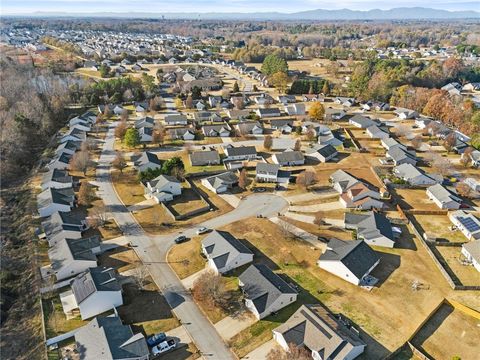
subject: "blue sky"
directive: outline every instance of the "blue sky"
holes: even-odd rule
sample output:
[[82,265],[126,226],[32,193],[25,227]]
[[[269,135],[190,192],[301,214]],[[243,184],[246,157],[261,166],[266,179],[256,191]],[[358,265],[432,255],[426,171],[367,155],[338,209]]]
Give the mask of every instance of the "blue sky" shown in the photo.
[[480,11],[479,1],[429,0],[398,0],[393,2],[374,0],[339,0],[335,1],[315,0],[204,0],[178,0],[174,1],[154,0],[27,0],[1,0],[0,7],[2,14],[24,14],[42,11],[49,12],[87,13],[96,12],[149,12],[154,13],[177,12],[264,12],[269,11],[292,12],[322,8],[323,9],[337,9],[348,8],[353,10],[386,9],[403,6],[407,7],[418,6],[449,10],[475,10]]

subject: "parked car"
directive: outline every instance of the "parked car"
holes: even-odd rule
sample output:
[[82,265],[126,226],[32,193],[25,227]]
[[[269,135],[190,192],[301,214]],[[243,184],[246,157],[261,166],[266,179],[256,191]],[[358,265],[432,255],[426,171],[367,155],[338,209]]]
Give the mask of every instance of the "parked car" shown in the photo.
[[183,243],[183,242],[187,241],[187,237],[183,235],[181,235],[174,239],[174,242],[177,244]]
[[211,229],[209,229],[205,227],[200,227],[202,228],[197,229],[196,234],[198,235],[206,233]]
[[151,336],[147,338],[147,342],[148,346],[152,347],[166,340],[166,334],[162,332]]
[[169,340],[161,342],[161,343],[153,347],[152,350],[153,355],[158,355],[166,352],[170,350],[175,348],[177,344],[176,343],[175,339],[169,339]]

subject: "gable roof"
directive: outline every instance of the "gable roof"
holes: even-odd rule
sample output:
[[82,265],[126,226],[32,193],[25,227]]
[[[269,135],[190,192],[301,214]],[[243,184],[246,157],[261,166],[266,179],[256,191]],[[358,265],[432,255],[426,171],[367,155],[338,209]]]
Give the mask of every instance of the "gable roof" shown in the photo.
[[470,255],[477,263],[480,263],[480,239],[476,240],[474,240],[467,243],[464,243],[462,246]]
[[153,164],[160,166],[163,164],[156,154],[153,153],[148,151],[144,151],[134,162],[134,165],[137,167],[144,165]]
[[208,257],[212,259],[218,269],[225,267],[228,263],[230,261],[234,259],[240,254],[253,254],[247,247],[231,234],[225,231],[221,231],[213,230],[207,237],[202,240],[202,245],[207,253]]
[[344,192],[353,186],[360,182],[359,180],[343,170],[337,170],[332,175],[331,173],[330,178],[333,183],[339,183],[340,186],[343,192]]
[[262,264],[255,264],[249,266],[239,277],[239,279],[243,285],[243,290],[246,295],[253,303],[258,312],[262,313],[269,308],[270,305],[274,303],[279,296],[283,294],[296,294],[297,292],[279,276],[266,266]]
[[238,182],[238,178],[233,172],[229,171],[220,174],[211,176],[205,179],[214,189],[217,189],[223,186],[229,186],[234,184]]
[[219,163],[220,161],[220,157],[217,151],[215,150],[208,150],[206,151],[196,151],[192,153],[189,155],[190,159],[191,162],[193,166],[197,165],[201,165],[211,163]]
[[176,177],[162,174],[152,180],[149,181],[150,186],[153,188],[157,188],[161,189],[162,188],[166,185],[172,182],[175,183],[180,183],[180,182]]
[[291,162],[304,160],[304,156],[302,152],[300,151],[295,151],[289,150],[291,151],[285,151],[281,153],[276,153],[275,156],[280,164],[281,163]]
[[267,175],[277,176],[278,173],[281,166],[278,164],[274,164],[264,163],[258,162],[256,166],[256,175],[260,174]]
[[62,189],[48,188],[43,191],[37,196],[37,203],[39,208],[45,207],[51,204],[71,205],[75,200],[75,196],[73,188],[64,188]]
[[380,234],[390,239],[390,240],[394,240],[393,230],[390,222],[386,216],[377,212],[370,211],[361,214],[349,213],[345,213],[345,226],[347,227],[356,228],[357,232],[357,235],[364,237],[366,239],[376,236]]
[[51,236],[58,232],[62,230],[81,231],[80,229],[83,227],[83,222],[85,219],[75,215],[71,212],[55,212],[46,220],[41,223],[42,227],[44,231],[47,236]]
[[366,345],[361,339],[341,322],[336,319],[323,305],[302,305],[286,322],[273,330],[275,332],[280,333],[288,344],[292,343],[297,346],[304,346],[311,350],[319,353],[322,359],[338,360],[345,359],[347,354],[349,354],[353,347]]
[[255,146],[238,146],[236,147],[232,146],[228,146],[224,148],[224,150],[225,154],[230,157],[231,156],[237,156],[252,155],[256,155],[257,153]]
[[44,174],[42,178],[42,184],[45,184],[51,181],[68,184],[73,182],[73,177],[69,175],[68,171],[67,170],[59,169],[52,169]]
[[92,251],[92,249],[100,246],[100,240],[98,236],[94,236],[89,238],[69,239],[64,239],[55,243],[49,250],[48,253],[49,258],[52,264],[52,268],[56,271],[71,266],[71,261],[79,260],[84,261],[97,261],[96,255]]
[[379,259],[378,255],[375,252],[369,245],[362,240],[356,240],[346,241],[333,238],[328,242],[327,249],[319,258],[320,261],[340,261],[360,280],[374,265]]
[[446,203],[452,201],[459,203],[463,202],[462,201],[458,196],[438,183],[427,188],[431,195],[435,197],[436,199],[442,203]]
[[104,291],[108,292],[113,291],[120,291],[122,288],[116,277],[115,271],[113,268],[99,267],[94,268],[90,268],[85,272],[76,276],[71,284],[72,291],[75,297],[77,304],[80,304],[91,295],[96,292]]

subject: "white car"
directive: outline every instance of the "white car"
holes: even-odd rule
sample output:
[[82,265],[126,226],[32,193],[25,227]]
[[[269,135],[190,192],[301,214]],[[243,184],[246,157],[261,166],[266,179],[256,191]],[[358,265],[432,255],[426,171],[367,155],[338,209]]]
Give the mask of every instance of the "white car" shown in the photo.
[[161,343],[157,345],[152,348],[152,352],[155,356],[166,352],[170,350],[175,348],[177,344],[175,340],[176,339],[169,339],[169,340],[161,342]]
[[196,234],[198,235],[206,233],[210,230],[209,229],[205,227],[200,227],[202,228],[197,229]]

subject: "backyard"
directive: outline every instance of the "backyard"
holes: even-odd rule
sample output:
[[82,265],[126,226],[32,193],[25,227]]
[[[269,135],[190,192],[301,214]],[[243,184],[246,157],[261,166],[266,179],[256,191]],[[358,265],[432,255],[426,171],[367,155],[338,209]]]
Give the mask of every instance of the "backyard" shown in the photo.
[[463,235],[461,231],[457,230],[452,231],[450,228],[452,224],[447,215],[415,215],[414,217],[420,225],[424,231],[431,236],[435,237],[438,241],[455,242],[462,243],[467,241],[467,238]]

